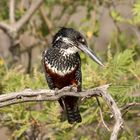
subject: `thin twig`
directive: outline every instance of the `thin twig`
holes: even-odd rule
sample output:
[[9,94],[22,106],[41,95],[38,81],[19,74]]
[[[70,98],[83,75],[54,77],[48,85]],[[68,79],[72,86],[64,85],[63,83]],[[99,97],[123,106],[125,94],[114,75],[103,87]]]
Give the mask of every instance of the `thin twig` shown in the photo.
[[121,110],[122,111],[123,111],[130,108],[138,106],[140,106],[140,103],[132,102],[134,103],[129,103],[122,107]]
[[103,116],[102,111],[103,113],[100,102],[97,96],[96,99],[99,107],[99,111],[101,118],[101,120],[106,129],[110,132],[110,129],[105,122]]
[[11,25],[15,23],[15,0],[10,0],[9,5],[9,13],[10,23]]
[[123,116],[133,107],[140,107],[140,103],[133,102],[135,103],[129,103],[124,106],[120,109],[122,113],[122,117]]

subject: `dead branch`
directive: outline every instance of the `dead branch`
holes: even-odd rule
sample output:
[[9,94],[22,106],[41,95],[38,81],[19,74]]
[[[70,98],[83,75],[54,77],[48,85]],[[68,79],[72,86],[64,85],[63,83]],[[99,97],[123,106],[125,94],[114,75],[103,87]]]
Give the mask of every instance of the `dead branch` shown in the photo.
[[10,24],[14,24],[15,22],[15,0],[10,0],[9,3],[9,12]]
[[129,103],[122,107],[121,110],[122,111],[129,109],[133,107],[137,107],[140,106],[140,103],[134,102],[133,103]]
[[23,91],[19,92],[15,92],[7,94],[1,95],[0,96],[0,108],[14,104],[16,104],[26,102],[51,101],[55,101],[62,97],[67,96],[74,96],[83,98],[90,98],[94,96],[95,97],[99,96],[103,98],[106,103],[108,104],[109,108],[110,108],[115,120],[115,124],[113,130],[111,134],[110,140],[117,140],[118,134],[123,124],[123,121],[121,113],[115,102],[111,96],[107,91],[109,85],[106,85],[91,89],[76,93],[76,89],[73,87],[66,87],[60,90],[45,90],[47,89],[35,90],[27,89]]
[[[11,51],[13,58],[13,62],[15,62],[19,61],[20,54],[19,50],[18,53],[16,50],[18,45],[18,48],[20,48],[20,44],[19,37],[20,37],[19,32],[24,26],[31,18],[34,14],[39,8],[41,5],[42,3],[43,5],[44,0],[36,0],[34,3],[33,1],[29,9],[30,10],[27,10],[25,14],[17,21],[15,21],[15,0],[10,0],[9,3],[9,24],[5,22],[0,22],[0,30],[2,30],[3,31],[5,35],[7,40],[9,41],[10,45],[9,50]],[[16,52],[16,57],[14,53]]]
[[28,22],[35,12],[37,9],[38,11],[38,9],[44,1],[45,0],[38,0],[37,2],[33,3],[29,9],[25,14],[14,26],[15,27],[17,32]]
[[110,129],[105,122],[103,116],[103,115],[102,111],[103,113],[100,102],[97,96],[96,98],[99,108],[99,111],[101,119],[102,122],[106,129],[110,132]]
[[116,122],[114,126],[113,130],[111,134],[110,140],[117,140],[117,137],[120,130],[123,126],[123,121],[122,116],[120,110],[117,106],[117,105],[110,94],[106,91],[108,90],[103,90],[102,88],[101,92],[102,90],[102,97],[106,102],[110,108]]
[[[11,34],[14,33],[14,35],[17,34],[18,30],[19,32],[20,30],[30,19],[36,11],[37,9],[38,11],[38,9],[44,1],[45,0],[38,0],[37,2],[33,3],[29,9],[25,14],[19,21],[15,22],[14,23],[9,25],[10,24],[0,22],[0,28],[7,32]],[[13,5],[14,5],[14,1],[11,0],[10,5],[11,8],[10,9],[11,12],[12,10],[12,14],[10,11],[10,19],[12,22],[14,19],[14,14],[13,16],[14,12]]]
[[120,109],[122,113],[122,116],[124,116],[128,111],[134,107],[140,107],[140,103],[134,102],[130,103],[129,103],[124,106]]
[[0,22],[0,30],[1,28],[4,32],[8,33],[8,37],[10,33],[10,37],[13,32],[17,32],[11,27],[13,26],[6,24],[8,23],[2,22]]

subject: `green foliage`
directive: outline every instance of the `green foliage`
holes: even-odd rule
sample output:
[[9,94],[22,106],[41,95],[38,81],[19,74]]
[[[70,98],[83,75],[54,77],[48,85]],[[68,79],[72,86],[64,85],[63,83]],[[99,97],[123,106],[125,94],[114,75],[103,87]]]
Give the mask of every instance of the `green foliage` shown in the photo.
[[116,53],[114,57],[110,56],[108,56],[108,61],[106,69],[104,75],[107,79],[107,81],[110,81],[111,83],[114,82],[112,83],[116,82],[116,84],[118,80],[119,82],[121,77],[122,80],[123,78],[127,73],[128,75],[129,69],[134,63],[133,58],[135,54],[133,50],[130,50],[128,49],[123,52],[118,53],[118,54]]
[[6,20],[8,15],[8,11],[7,2],[5,1],[1,1],[0,4],[1,5],[0,12],[0,20],[2,20],[2,19]]
[[133,19],[133,23],[138,24],[140,23],[140,1],[138,0],[137,1],[134,5],[133,9],[132,10],[133,14],[135,15]]
[[135,4],[133,6],[132,11],[133,17],[129,19],[124,19],[126,18],[122,17],[118,11],[114,10],[111,12],[111,15],[115,21],[120,22],[124,22],[134,25],[139,25],[140,23],[140,1],[138,0],[137,0]]

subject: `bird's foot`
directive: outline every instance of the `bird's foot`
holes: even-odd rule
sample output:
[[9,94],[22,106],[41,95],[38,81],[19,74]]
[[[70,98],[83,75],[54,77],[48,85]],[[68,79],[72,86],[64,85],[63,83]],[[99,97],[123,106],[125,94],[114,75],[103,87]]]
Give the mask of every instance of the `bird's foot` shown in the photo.
[[58,90],[60,89],[56,88],[55,89],[55,95],[59,94],[58,93]]
[[76,91],[77,89],[77,85],[70,85],[70,92]]

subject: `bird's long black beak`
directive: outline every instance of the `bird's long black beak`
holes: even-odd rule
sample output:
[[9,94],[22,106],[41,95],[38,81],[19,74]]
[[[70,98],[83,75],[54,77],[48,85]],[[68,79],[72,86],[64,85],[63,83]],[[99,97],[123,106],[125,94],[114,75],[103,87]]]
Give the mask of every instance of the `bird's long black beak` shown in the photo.
[[98,64],[104,67],[105,67],[103,63],[101,61],[92,50],[85,45],[80,44],[79,46],[78,44],[78,48],[85,53],[93,60]]

